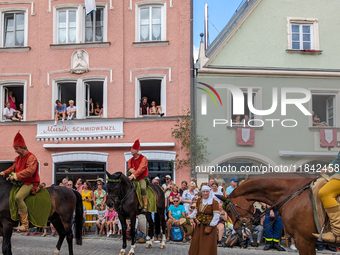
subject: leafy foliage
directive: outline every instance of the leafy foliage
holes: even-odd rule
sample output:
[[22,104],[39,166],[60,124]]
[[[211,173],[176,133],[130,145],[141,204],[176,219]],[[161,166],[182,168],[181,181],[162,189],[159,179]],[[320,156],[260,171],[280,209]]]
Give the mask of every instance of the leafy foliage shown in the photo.
[[207,158],[208,155],[206,143],[209,139],[199,135],[195,135],[192,131],[192,128],[195,124],[189,109],[185,110],[187,111],[183,110],[183,116],[177,122],[172,130],[172,137],[181,140],[181,148],[185,153],[183,158],[179,158],[179,155],[176,155],[176,159],[175,161],[176,165],[176,169],[180,169],[184,167],[193,167],[204,163],[209,160]]

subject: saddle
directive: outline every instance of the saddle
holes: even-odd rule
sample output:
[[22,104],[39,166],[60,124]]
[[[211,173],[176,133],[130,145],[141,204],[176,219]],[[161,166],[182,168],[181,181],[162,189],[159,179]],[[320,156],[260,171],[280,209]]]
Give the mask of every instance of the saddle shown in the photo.
[[[46,227],[48,218],[51,210],[51,201],[49,192],[45,188],[41,188],[35,195],[31,194],[26,197],[24,201],[27,207],[28,213],[28,221],[35,226],[43,228]],[[15,200],[15,197],[20,188],[19,186],[13,185],[10,192],[9,203],[10,207],[10,211],[12,220],[16,221],[20,221],[17,204]]]
[[[147,210],[149,212],[157,213],[156,197],[154,192],[151,187],[147,184],[147,195],[148,199]],[[136,191],[135,191],[137,195],[139,203],[139,209],[142,209],[143,207],[143,202],[141,193],[141,189],[139,183],[139,182],[134,180],[132,182],[136,189]]]
[[[333,178],[333,177],[334,176],[330,177],[329,176],[324,174],[319,178],[314,181],[310,186],[310,194],[311,200],[313,207],[313,211],[315,224],[318,232],[320,235],[321,230],[324,226],[326,217],[326,213],[324,209],[323,204],[319,196],[319,191],[329,180]],[[331,231],[329,221],[327,220],[323,233],[325,233]],[[336,199],[340,205],[340,197],[339,195]],[[339,174],[335,174],[338,176],[339,178]]]

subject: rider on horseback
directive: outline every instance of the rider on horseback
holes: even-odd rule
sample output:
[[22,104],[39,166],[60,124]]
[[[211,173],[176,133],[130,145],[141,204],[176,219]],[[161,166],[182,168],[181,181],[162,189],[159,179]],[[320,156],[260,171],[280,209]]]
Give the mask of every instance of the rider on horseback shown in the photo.
[[133,145],[131,149],[131,153],[133,157],[128,161],[128,171],[132,174],[128,177],[130,180],[134,179],[138,181],[140,185],[143,203],[143,206],[142,213],[146,213],[147,211],[147,198],[148,200],[147,193],[146,188],[147,188],[145,179],[144,178],[148,176],[149,171],[148,170],[148,162],[145,156],[141,155],[140,150],[140,143],[138,139],[137,139]]
[[38,162],[36,156],[32,153],[28,151],[24,139],[18,131],[14,139],[13,145],[15,152],[19,154],[19,156],[15,158],[14,163],[11,167],[4,171],[0,173],[4,178],[8,177],[12,172],[13,174],[9,178],[12,182],[13,180],[23,182],[23,185],[17,193],[15,197],[16,202],[18,207],[18,212],[20,216],[21,221],[21,225],[18,229],[21,231],[28,231],[29,224],[28,219],[28,214],[27,207],[24,200],[31,192],[33,188],[34,195],[40,182],[40,179],[38,171]]
[[[336,197],[340,195],[340,173],[339,175],[340,167],[340,152],[337,157],[332,161],[327,170],[332,173],[336,173],[331,177],[330,181],[323,186],[319,191],[319,195],[329,219],[331,231],[326,233],[322,233],[322,240],[329,242],[335,242],[340,243],[340,206],[336,199]],[[319,238],[319,234],[313,234],[315,237]]]

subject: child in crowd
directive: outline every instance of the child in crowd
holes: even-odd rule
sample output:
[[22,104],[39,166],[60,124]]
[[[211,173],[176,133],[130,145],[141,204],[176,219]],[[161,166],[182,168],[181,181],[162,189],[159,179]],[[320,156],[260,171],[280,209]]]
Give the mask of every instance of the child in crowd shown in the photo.
[[[189,207],[189,211],[188,216],[190,216],[193,212],[196,207],[196,203],[194,203]],[[191,224],[193,229],[195,229],[196,224],[194,220],[195,219],[190,219]]]
[[98,219],[96,223],[98,227],[99,230],[100,228],[99,235],[100,237],[102,234],[105,222],[105,217],[107,210],[105,208],[105,204],[101,203],[99,206],[98,217]]
[[[107,233],[107,237],[108,237],[112,234],[115,235],[115,229],[113,223],[115,220],[116,213],[113,208],[114,207],[109,207],[109,208],[105,215],[105,219],[107,226],[107,231],[110,231]],[[112,233],[113,227],[114,228],[114,232]]]

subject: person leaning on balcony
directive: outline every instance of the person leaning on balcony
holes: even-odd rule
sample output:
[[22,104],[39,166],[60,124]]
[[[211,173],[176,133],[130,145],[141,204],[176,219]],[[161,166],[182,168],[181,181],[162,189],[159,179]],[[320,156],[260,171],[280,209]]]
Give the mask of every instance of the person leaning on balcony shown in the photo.
[[54,126],[58,125],[57,124],[57,122],[60,116],[62,119],[61,121],[63,124],[66,116],[66,109],[65,105],[62,105],[60,101],[60,100],[57,99],[56,101],[55,112],[55,121]]
[[142,102],[140,104],[140,115],[148,115],[149,111],[149,104],[147,102],[148,98],[144,96],[143,98],[142,96]]
[[69,107],[67,107],[67,116],[68,114],[67,120],[72,120],[74,116],[76,113],[76,105],[75,107],[74,102],[73,100],[69,100]]
[[328,124],[324,121],[321,122],[317,115],[315,113],[313,116],[313,126],[328,126]]
[[17,110],[13,110],[15,109],[11,108],[11,104],[12,103],[8,102],[7,101],[6,106],[4,109],[3,114],[5,118],[5,119],[9,119],[13,121],[19,121],[23,118],[18,118],[14,116],[14,113],[19,111]]

